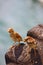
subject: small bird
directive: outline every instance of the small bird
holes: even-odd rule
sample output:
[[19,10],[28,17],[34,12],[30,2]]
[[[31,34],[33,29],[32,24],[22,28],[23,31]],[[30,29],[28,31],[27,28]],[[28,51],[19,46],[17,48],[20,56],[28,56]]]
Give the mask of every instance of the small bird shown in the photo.
[[33,37],[29,36],[28,36],[24,38],[24,42],[26,42],[31,43],[29,42],[34,43],[35,41],[35,39]]
[[12,29],[14,28],[9,28],[8,31],[10,34],[10,36],[15,43],[17,42],[21,43],[19,42],[22,41],[22,37],[16,32]]
[[24,42],[27,42],[30,47],[32,48],[36,48],[37,46],[36,40],[32,37],[30,36],[26,36],[28,37],[24,38]]
[[27,36],[24,40],[24,42],[28,42],[27,43],[31,49],[34,49],[35,56],[36,56],[36,52],[35,52],[37,48],[37,44],[36,40],[32,37],[31,36]]

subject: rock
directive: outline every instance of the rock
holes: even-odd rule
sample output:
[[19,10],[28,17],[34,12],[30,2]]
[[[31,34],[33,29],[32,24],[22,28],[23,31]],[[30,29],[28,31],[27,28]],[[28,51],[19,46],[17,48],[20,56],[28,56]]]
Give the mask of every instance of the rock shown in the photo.
[[27,36],[31,36],[32,37],[36,40],[37,44],[38,51],[41,59],[39,62],[39,64],[41,60],[42,63],[37,65],[43,65],[43,24],[40,24],[36,26],[32,28],[32,29],[27,32]]
[[37,44],[37,48],[34,50],[33,46],[32,48],[26,43],[25,45],[24,43],[19,45],[15,44],[16,45],[12,45],[11,49],[10,47],[9,50],[6,52],[5,57],[6,65],[43,65],[43,25],[39,24],[41,25],[38,25],[32,28],[32,29],[27,32],[27,36],[31,36],[32,37],[36,40]]

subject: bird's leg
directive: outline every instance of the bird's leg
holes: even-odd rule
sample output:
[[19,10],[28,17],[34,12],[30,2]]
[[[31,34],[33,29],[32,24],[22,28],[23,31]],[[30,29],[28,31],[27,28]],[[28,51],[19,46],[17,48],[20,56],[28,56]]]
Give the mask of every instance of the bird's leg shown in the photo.
[[18,48],[20,46],[20,42],[18,42],[17,46],[18,44]]
[[16,40],[14,42],[16,45]]

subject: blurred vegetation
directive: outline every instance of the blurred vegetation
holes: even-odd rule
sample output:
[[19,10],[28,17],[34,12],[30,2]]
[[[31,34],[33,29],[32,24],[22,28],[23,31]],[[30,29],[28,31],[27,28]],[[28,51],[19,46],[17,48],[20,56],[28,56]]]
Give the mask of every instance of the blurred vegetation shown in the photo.
[[37,0],[31,0],[35,3],[39,1]]

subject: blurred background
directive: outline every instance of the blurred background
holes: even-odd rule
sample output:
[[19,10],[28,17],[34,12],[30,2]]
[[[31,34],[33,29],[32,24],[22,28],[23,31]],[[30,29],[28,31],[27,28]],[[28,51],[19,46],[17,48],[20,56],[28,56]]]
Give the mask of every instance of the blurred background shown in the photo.
[[11,27],[16,31],[24,38],[26,35],[28,30],[35,26],[35,25],[39,24],[43,24],[43,0],[0,0],[0,65],[6,65],[5,62],[5,54],[10,46],[13,45],[14,42],[12,41],[9,35],[7,30],[8,30],[9,27]]

